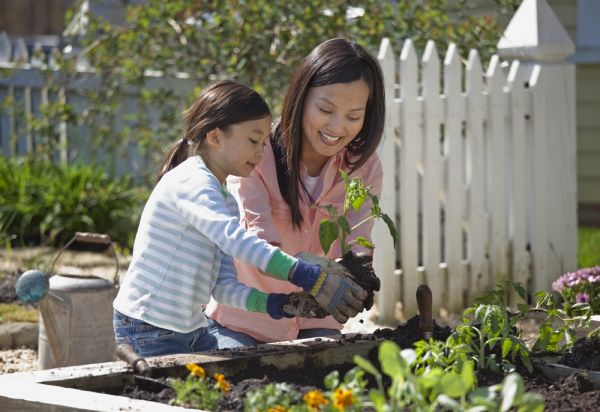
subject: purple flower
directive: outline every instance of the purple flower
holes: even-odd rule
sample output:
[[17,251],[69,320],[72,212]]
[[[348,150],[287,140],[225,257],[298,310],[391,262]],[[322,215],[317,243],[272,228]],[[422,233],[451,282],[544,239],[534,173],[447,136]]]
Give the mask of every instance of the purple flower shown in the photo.
[[590,298],[589,294],[587,293],[578,293],[576,296],[576,303],[585,303],[589,302]]

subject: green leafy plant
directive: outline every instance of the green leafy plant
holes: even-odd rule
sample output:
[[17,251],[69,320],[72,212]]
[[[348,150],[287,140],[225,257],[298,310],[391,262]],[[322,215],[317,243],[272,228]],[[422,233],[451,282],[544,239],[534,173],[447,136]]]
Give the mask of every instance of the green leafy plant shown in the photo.
[[514,361],[520,361],[530,372],[533,368],[529,356],[529,351],[516,324],[524,317],[523,313],[510,313],[508,306],[510,290],[514,290],[522,299],[526,300],[526,291],[522,284],[506,282],[498,285],[492,290],[475,299],[474,304],[464,311],[462,323],[457,326],[453,335],[449,338],[456,345],[467,345],[471,347],[474,353],[473,357],[479,369],[489,369],[495,371],[510,372],[515,369]]
[[[342,170],[339,170],[345,185],[345,198],[341,215],[335,206],[330,205],[318,206],[325,209],[329,215],[329,219],[323,219],[320,223],[319,234],[320,242],[324,252],[327,253],[335,240],[339,239],[342,255],[343,257],[355,243],[373,250],[374,247],[371,242],[363,236],[359,236],[351,241],[347,241],[348,238],[355,229],[369,221],[374,219],[381,218],[386,224],[393,239],[395,246],[397,241],[397,234],[395,226],[390,217],[381,210],[378,197],[372,194],[369,188],[365,186],[363,181],[358,177],[349,178],[348,174]],[[371,207],[369,215],[355,225],[351,227],[347,217],[351,211],[357,211],[361,209],[367,200],[371,200]]]
[[141,207],[148,193],[145,189],[135,188],[130,178],[110,178],[103,168],[97,166],[77,164],[69,166],[60,166],[48,161],[25,158],[11,159],[0,157],[0,220],[5,239],[25,245],[42,243],[49,244],[62,244],[78,231],[106,233],[114,240],[125,246],[131,247]]
[[194,364],[189,364],[185,366],[190,372],[186,379],[171,379],[169,382],[176,392],[176,396],[172,403],[176,405],[190,407],[205,410],[215,410],[224,393],[227,393],[230,389],[229,383],[222,374],[215,374],[214,379],[207,377],[205,371],[201,366]]
[[591,319],[591,307],[586,303],[578,303],[571,305],[566,302],[561,305],[557,298],[551,294],[546,292],[538,292],[534,294],[536,301],[535,306],[529,310],[534,313],[538,312],[544,315],[542,323],[539,328],[539,336],[534,345],[532,350],[541,351],[560,352],[566,350],[572,346],[577,337],[577,328],[588,327]]
[[253,390],[247,393],[244,399],[244,411],[266,411],[271,410],[275,411],[280,410],[288,411],[293,409],[298,410],[301,408],[302,395],[291,385],[283,383],[270,383],[258,389]]
[[[519,374],[514,373],[507,375],[502,383],[488,387],[476,388],[477,381],[473,361],[462,361],[442,367],[434,366],[414,370],[414,366],[422,361],[416,351],[411,349],[401,350],[394,342],[384,341],[379,347],[379,359],[382,369],[382,373],[369,361],[357,355],[354,359],[358,367],[373,375],[377,383],[377,389],[372,389],[369,394],[373,407],[377,411],[402,410],[406,408],[415,411],[453,410],[458,411],[494,410],[507,411],[513,408],[531,411],[542,411],[544,406],[543,399],[538,395],[525,393],[523,381]],[[383,386],[383,374],[388,376],[392,381],[386,392]]]
[[262,387],[249,392],[244,399],[244,410],[249,412],[258,411],[281,412],[310,412],[314,411],[329,412],[336,412],[340,411],[357,412],[364,410],[363,400],[365,399],[364,393],[367,382],[364,376],[364,371],[355,368],[346,373],[341,382],[338,371],[333,371],[325,377],[324,384],[327,390],[323,391],[316,389],[308,391],[303,395],[291,385],[286,383],[271,383]]

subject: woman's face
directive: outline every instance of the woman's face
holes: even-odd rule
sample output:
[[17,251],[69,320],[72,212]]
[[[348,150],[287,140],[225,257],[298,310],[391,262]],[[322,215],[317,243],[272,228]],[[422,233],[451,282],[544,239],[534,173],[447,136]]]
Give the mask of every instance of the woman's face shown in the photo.
[[303,145],[302,160],[308,168],[309,175],[317,176],[328,159],[336,154],[354,139],[360,131],[363,125],[369,93],[369,88],[366,82],[361,79],[356,81],[347,83],[338,83],[310,88],[305,99],[302,121]]

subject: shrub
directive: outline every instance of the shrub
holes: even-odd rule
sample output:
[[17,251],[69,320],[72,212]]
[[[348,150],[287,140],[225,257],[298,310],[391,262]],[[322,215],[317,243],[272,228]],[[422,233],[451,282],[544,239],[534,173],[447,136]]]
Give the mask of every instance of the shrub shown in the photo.
[[594,314],[600,314],[600,265],[595,267],[580,269],[575,272],[570,272],[563,275],[554,281],[552,285],[553,290],[561,294],[564,300],[571,305],[578,303],[588,303]]
[[67,241],[76,231],[107,233],[114,241],[128,247],[132,245],[140,212],[147,196],[146,190],[134,188],[130,178],[110,178],[103,169],[97,166],[79,164],[70,166],[55,165],[49,161],[24,158],[12,159],[0,157],[0,218],[2,233],[1,238],[11,238],[13,243],[23,245],[50,244],[59,245]]

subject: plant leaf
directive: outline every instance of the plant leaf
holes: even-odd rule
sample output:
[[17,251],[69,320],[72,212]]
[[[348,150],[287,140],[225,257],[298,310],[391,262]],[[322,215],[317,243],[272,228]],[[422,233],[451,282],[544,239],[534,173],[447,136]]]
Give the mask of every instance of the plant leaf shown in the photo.
[[371,362],[359,355],[354,355],[353,360],[357,366],[376,377],[380,377],[382,375],[381,374],[377,369]]
[[386,214],[382,214],[381,216],[388,228],[393,239],[394,247],[396,247],[397,243],[397,232],[394,224],[390,217]]
[[511,373],[505,377],[502,386],[502,403],[500,409],[503,412],[508,411],[522,396],[524,392],[524,385],[522,379],[519,375],[515,373]]
[[374,249],[374,246],[369,240],[362,236],[360,236],[356,238],[356,243],[371,250]]
[[346,235],[350,234],[350,226],[348,220],[343,216],[339,216],[337,220],[338,224],[341,228],[343,233],[347,234]]
[[339,232],[338,227],[336,223],[328,220],[322,220],[320,224],[319,231],[319,236],[321,245],[325,254],[327,254],[330,248],[332,243],[338,238]]

